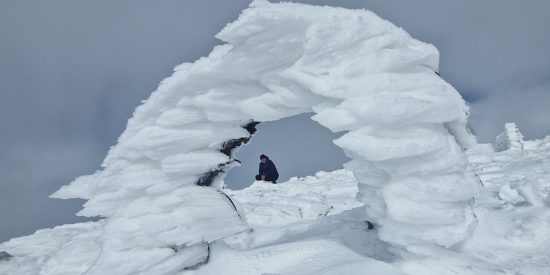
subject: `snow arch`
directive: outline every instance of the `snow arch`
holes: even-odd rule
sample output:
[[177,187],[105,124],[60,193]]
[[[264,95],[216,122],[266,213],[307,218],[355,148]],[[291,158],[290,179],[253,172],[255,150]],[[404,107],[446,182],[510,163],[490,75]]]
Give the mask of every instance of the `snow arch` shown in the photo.
[[345,166],[354,172],[360,184],[358,198],[367,204],[366,210],[370,218],[381,225],[379,234],[382,239],[400,246],[430,245],[451,246],[466,239],[476,222],[469,205],[478,184],[470,173],[462,150],[474,141],[466,127],[468,108],[457,92],[436,74],[439,56],[435,47],[411,38],[406,32],[368,11],[309,6],[289,3],[271,4],[265,1],[254,1],[238,20],[226,26],[216,37],[228,43],[215,48],[210,55],[193,63],[180,65],[135,112],[126,129],[103,163],[104,169],[92,175],[81,177],[53,195],[59,198],[83,198],[88,200],[80,215],[106,217],[98,226],[97,242],[102,248],[87,265],[91,271],[109,270],[116,273],[121,260],[111,260],[113,255],[131,256],[139,251],[151,265],[138,261],[125,263],[138,271],[153,267],[162,270],[164,263],[176,261],[187,267],[202,260],[207,250],[206,243],[247,230],[246,226],[216,188],[222,174],[234,164],[230,150],[247,140],[254,131],[254,123],[274,120],[306,112],[315,112],[314,120],[333,131],[348,131],[334,142],[353,160]]

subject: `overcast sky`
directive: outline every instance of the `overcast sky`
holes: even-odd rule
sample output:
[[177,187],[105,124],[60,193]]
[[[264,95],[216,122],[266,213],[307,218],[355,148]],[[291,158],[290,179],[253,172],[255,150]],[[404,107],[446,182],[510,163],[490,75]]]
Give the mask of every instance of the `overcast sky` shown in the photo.
[[[124,0],[118,1],[102,0],[86,1],[64,0],[52,1],[0,0],[0,190],[0,242],[13,237],[32,233],[36,229],[78,221],[74,214],[81,208],[82,200],[67,201],[48,199],[48,195],[77,176],[92,173],[97,170],[108,149],[122,132],[134,108],[154,90],[161,79],[171,74],[173,66],[185,61],[189,62],[208,54],[213,46],[220,43],[213,37],[227,23],[233,21],[248,4],[249,0],[171,0],[149,1]],[[550,34],[550,1],[480,0],[455,1],[409,0],[379,1],[363,0],[305,0],[300,2],[369,9],[406,30],[416,38],[436,45],[441,53],[440,71],[443,77],[458,89],[472,106],[472,123],[480,141],[490,142],[507,121],[517,121],[524,134],[530,138],[539,138],[550,134]],[[237,155],[245,164],[226,177],[236,187],[245,186],[257,166],[259,149],[269,147],[269,153],[280,168],[283,178],[339,168],[347,158],[330,141],[337,136],[310,121],[308,114],[276,122],[261,124],[259,133]]]

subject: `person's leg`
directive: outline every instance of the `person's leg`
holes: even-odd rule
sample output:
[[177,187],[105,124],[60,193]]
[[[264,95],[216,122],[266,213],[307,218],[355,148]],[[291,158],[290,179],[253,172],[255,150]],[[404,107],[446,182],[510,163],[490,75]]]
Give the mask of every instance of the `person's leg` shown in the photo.
[[261,175],[256,175],[255,178],[258,182],[259,181],[261,180]]
[[278,177],[266,176],[265,181],[269,181],[273,183],[276,183],[276,181]]

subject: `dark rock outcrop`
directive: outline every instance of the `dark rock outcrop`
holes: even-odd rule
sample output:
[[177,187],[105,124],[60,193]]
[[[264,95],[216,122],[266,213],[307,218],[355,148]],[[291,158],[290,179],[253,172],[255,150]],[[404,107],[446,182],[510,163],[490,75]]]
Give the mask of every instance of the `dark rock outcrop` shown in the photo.
[[[248,143],[251,137],[257,130],[255,127],[260,123],[258,122],[252,121],[241,127],[250,132],[250,136],[237,139],[232,139],[227,141],[223,143],[219,151],[227,156],[232,157],[233,150],[244,144]],[[224,163],[218,165],[217,169],[211,171],[203,174],[199,179],[196,184],[200,186],[210,186],[212,183],[218,176],[223,174],[230,166],[233,161],[240,162],[239,160],[233,159],[230,162]]]
[[220,149],[220,153],[221,152],[230,157],[231,157],[232,153],[233,150],[237,148],[243,144],[245,144],[249,141],[251,137],[257,130],[255,127],[260,123],[258,122],[253,121],[241,127],[250,132],[250,136],[237,139],[232,139],[227,141],[222,144],[222,148]]

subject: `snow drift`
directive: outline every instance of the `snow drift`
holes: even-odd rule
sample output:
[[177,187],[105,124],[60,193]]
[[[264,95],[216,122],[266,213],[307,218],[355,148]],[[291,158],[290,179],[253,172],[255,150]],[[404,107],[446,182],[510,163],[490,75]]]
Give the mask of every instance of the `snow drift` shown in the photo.
[[194,268],[208,261],[212,242],[247,231],[248,225],[220,191],[224,173],[237,163],[231,151],[250,138],[256,122],[275,120],[307,112],[315,112],[314,120],[333,131],[346,131],[345,135],[334,141],[353,160],[345,165],[356,177],[359,184],[357,198],[364,204],[368,219],[380,225],[379,238],[396,246],[414,251],[426,246],[452,247],[469,237],[476,223],[470,203],[479,185],[467,163],[463,150],[475,142],[466,127],[468,108],[455,89],[436,74],[439,55],[435,47],[411,38],[406,32],[368,11],[284,3],[272,4],[265,1],[254,1],[238,20],[226,26],[216,37],[227,43],[214,48],[208,57],[177,66],[173,75],[163,80],[158,89],[136,110],[127,127],[103,162],[103,169],[92,175],[80,177],[54,194],[55,198],[82,198],[88,200],[79,215],[105,217],[101,222],[65,226],[58,230],[68,237],[43,252],[7,251],[13,254],[14,273],[23,270],[32,273],[55,274],[64,255],[85,252],[77,261],[64,263],[65,268],[90,274],[114,273],[119,274],[163,274]]

